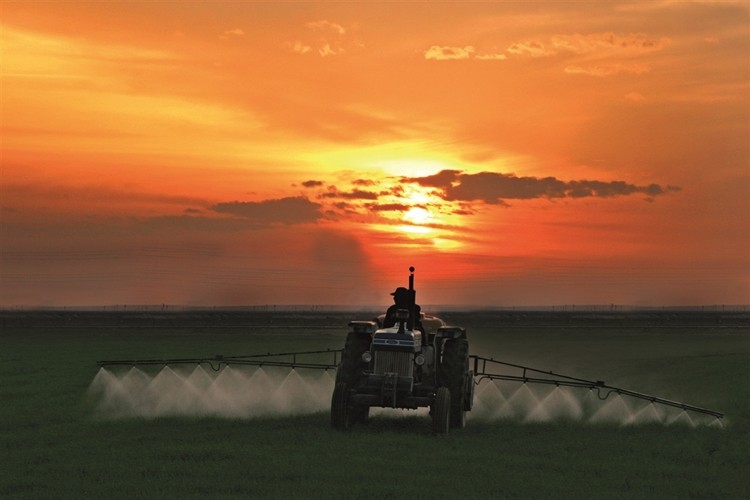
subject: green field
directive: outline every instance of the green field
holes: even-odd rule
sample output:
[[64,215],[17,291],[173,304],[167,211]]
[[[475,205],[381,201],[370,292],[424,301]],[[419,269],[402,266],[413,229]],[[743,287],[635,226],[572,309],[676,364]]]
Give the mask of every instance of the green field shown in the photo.
[[0,341],[0,442],[3,452],[0,468],[0,497],[5,498],[645,498],[750,498],[750,326],[703,324],[691,327],[642,321],[631,324],[626,321],[552,325],[495,318],[472,322],[472,315],[455,315],[468,329],[473,353],[592,379],[725,412],[725,428],[651,425],[620,426],[572,422],[533,423],[470,419],[466,429],[434,437],[425,416],[374,416],[367,424],[345,434],[331,430],[328,413],[247,419],[195,418],[101,419],[86,394],[101,359],[179,357],[341,347],[346,331],[344,315],[312,318],[315,329],[298,328],[310,318],[299,317],[294,328],[283,328],[284,321],[257,320],[254,328],[242,328],[242,322],[219,324],[161,320],[136,323],[54,320],[4,320]]

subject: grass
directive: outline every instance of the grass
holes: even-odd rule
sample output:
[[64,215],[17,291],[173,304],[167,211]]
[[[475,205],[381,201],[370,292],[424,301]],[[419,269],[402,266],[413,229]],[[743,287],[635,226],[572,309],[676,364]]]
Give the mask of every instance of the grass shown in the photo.
[[442,437],[431,436],[425,417],[391,418],[377,415],[366,425],[344,434],[331,430],[327,413],[246,420],[179,418],[98,420],[85,394],[99,359],[244,354],[274,350],[302,350],[341,346],[346,329],[282,332],[259,329],[248,335],[238,330],[98,329],[3,328],[0,338],[0,451],[0,498],[507,498],[750,498],[746,469],[750,453],[750,329],[702,330],[563,329],[493,328],[467,324],[474,353],[478,349],[497,358],[591,378],[603,378],[610,383],[727,412],[727,428],[646,425],[624,427],[567,422],[531,424],[470,420],[466,429]]

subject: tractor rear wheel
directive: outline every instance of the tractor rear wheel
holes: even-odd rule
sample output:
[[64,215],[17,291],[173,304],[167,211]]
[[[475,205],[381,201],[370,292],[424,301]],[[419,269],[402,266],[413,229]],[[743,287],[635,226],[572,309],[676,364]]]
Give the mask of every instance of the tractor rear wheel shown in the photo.
[[341,430],[346,430],[350,428],[349,401],[349,390],[346,382],[337,382],[334,389],[331,405],[331,422],[334,429]]
[[450,424],[451,402],[451,395],[450,390],[446,387],[439,387],[436,392],[435,399],[431,409],[433,434],[446,434],[449,432]]
[[473,396],[467,392],[469,369],[469,348],[467,339],[459,338],[447,340],[444,345],[442,359],[439,369],[439,384],[449,388],[452,395],[450,424],[452,428],[463,428],[465,423],[467,399]]

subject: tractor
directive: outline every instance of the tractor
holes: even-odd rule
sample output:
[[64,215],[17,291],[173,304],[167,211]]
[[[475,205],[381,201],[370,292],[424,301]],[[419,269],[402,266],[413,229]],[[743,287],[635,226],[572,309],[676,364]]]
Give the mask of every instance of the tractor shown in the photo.
[[371,407],[410,409],[429,407],[434,434],[445,434],[452,428],[465,427],[466,413],[472,409],[474,393],[474,375],[469,362],[469,344],[465,328],[446,325],[437,318],[421,315],[415,301],[414,268],[410,266],[408,297],[406,309],[398,309],[395,315],[396,325],[383,327],[383,315],[373,321],[351,321],[337,371],[331,404],[331,421],[334,429],[345,430],[367,419]]

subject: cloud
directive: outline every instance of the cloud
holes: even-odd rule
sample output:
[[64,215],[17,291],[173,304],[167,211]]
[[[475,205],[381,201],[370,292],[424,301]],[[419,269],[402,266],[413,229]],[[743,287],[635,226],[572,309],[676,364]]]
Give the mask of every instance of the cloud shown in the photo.
[[482,172],[474,174],[468,174],[455,170],[444,170],[434,175],[422,177],[403,178],[401,182],[418,184],[438,188],[442,193],[442,198],[447,201],[481,201],[491,205],[505,204],[504,200],[512,199],[523,200],[542,198],[552,199],[559,198],[576,198],[593,197],[606,198],[640,193],[652,197],[679,190],[679,188],[672,186],[663,187],[656,184],[640,186],[621,181],[601,181],[591,180],[563,181],[553,177],[519,177],[513,174],[490,172]]
[[591,65],[586,67],[575,65],[567,66],[563,71],[568,74],[580,74],[598,77],[604,77],[622,73],[639,75],[651,71],[647,65],[636,63],[616,63],[614,64]]
[[445,189],[452,186],[453,183],[458,179],[462,171],[445,169],[435,174],[429,176],[406,178],[402,178],[402,182],[412,182],[428,187],[435,187]]
[[556,35],[551,38],[550,45],[557,51],[564,51],[576,54],[587,54],[595,52],[613,52],[633,54],[648,53],[662,50],[671,43],[671,39],[664,37],[654,37],[641,33],[633,33],[626,35],[618,35],[611,32],[590,34]]
[[517,42],[508,47],[508,52],[516,56],[548,57],[564,53],[569,53],[579,55],[591,54],[606,55],[633,55],[660,51],[672,43],[668,37],[655,37],[640,33],[633,33],[626,35],[618,35],[612,32],[601,33],[562,35],[555,35],[546,40],[533,40]]
[[321,218],[320,205],[303,197],[288,197],[284,198],[267,200],[258,202],[242,202],[238,201],[219,203],[210,207],[216,212],[234,215],[257,223],[266,224],[301,224],[315,222]]
[[332,22],[325,20],[316,21],[307,23],[307,27],[313,30],[317,31],[321,31],[331,33],[341,36],[345,35],[347,30],[341,25],[337,23]]
[[222,40],[227,40],[231,37],[240,37],[245,35],[245,33],[242,29],[238,28],[237,28],[226,30],[218,37]]
[[286,46],[289,51],[298,54],[303,55],[308,53],[313,50],[311,46],[304,43],[298,40],[292,42],[286,42]]
[[544,43],[539,41],[527,41],[525,42],[517,42],[508,47],[507,51],[511,54],[520,56],[527,55],[533,57],[547,57],[556,54],[554,50],[548,47],[546,47]]
[[508,53],[521,57],[525,56],[534,58],[549,57],[560,55],[582,56],[590,62],[567,65],[564,69],[564,73],[602,77],[606,77],[619,74],[630,74],[639,75],[649,71],[650,67],[644,63],[633,62],[632,58],[662,50],[671,44],[671,39],[664,37],[655,37],[640,33],[620,35],[611,32],[586,34],[555,35],[546,40],[533,40],[514,43],[507,49]]
[[326,20],[319,20],[306,23],[307,33],[300,39],[285,42],[286,47],[290,52],[302,55],[311,55],[316,54],[321,57],[327,57],[338,56],[348,52],[356,48],[361,48],[365,46],[360,40],[352,36],[352,29],[337,23]]
[[[525,40],[512,43],[505,52],[478,52],[474,45],[458,46],[431,45],[424,53],[424,59],[437,61],[474,59],[481,60],[506,60],[509,54],[520,57],[544,58],[563,54],[587,55],[600,58],[617,56],[621,57],[638,55],[662,50],[671,43],[671,39],[664,37],[655,37],[640,33],[633,33],[625,35],[619,35],[611,32],[586,34],[555,35],[547,39]],[[644,65],[610,64],[589,67],[573,66],[566,68],[566,73],[580,73],[603,76],[625,72],[639,74],[648,70]]]
[[352,180],[352,184],[360,186],[373,186],[377,184],[375,180],[369,179],[357,179],[353,181]]
[[313,180],[309,180],[302,182],[302,185],[307,188],[319,187],[323,185],[323,181]]
[[475,51],[473,46],[458,47],[442,46],[433,45],[425,51],[424,56],[426,60],[454,60],[469,59]]
[[480,60],[506,60],[507,56],[505,54],[499,53],[479,53],[473,58]]
[[436,60],[440,61],[449,60],[463,60],[467,59],[488,60],[504,60],[508,58],[505,54],[492,52],[481,52],[477,53],[475,47],[470,45],[462,47],[456,46],[443,46],[433,45],[424,52],[424,58],[427,60]]
[[371,204],[367,204],[367,208],[379,212],[389,211],[406,212],[414,206],[401,203],[389,203],[381,204],[373,203]]
[[351,199],[370,200],[374,200],[378,197],[377,193],[372,192],[359,189],[354,189],[351,191],[340,191],[335,187],[331,186],[326,193],[319,195],[320,198],[330,198]]
[[318,49],[318,53],[323,57],[334,56],[343,53],[344,49],[340,45],[336,44],[333,45],[327,42],[323,43]]

